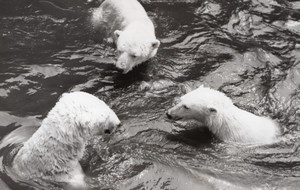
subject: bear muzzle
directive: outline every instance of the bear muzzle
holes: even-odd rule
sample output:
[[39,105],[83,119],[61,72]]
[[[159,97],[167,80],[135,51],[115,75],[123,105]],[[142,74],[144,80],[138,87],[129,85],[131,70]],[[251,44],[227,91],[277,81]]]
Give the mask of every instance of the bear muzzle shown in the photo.
[[111,126],[108,128],[104,129],[104,132],[103,130],[104,134],[111,134],[115,132],[116,130],[122,126],[122,123],[120,123],[115,126]]
[[183,118],[175,115],[173,115],[170,111],[170,110],[166,112],[166,115],[168,119],[173,120],[180,120]]
[[168,119],[172,119],[172,116],[167,112],[166,111],[166,115]]
[[132,69],[131,65],[129,65],[124,62],[117,61],[115,65],[118,70],[124,74],[125,74],[132,70]]

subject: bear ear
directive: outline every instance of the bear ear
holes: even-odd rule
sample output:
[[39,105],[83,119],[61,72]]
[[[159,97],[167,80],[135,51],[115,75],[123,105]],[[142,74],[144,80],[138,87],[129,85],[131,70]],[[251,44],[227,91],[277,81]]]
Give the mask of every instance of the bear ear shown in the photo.
[[160,41],[156,39],[153,43],[152,41],[152,46],[154,49],[159,47],[160,45]]
[[114,33],[115,38],[118,39],[118,38],[122,32],[123,31],[117,30],[115,30]]
[[197,88],[200,89],[205,88],[203,84],[202,84]]
[[192,87],[190,85],[186,84],[179,84],[179,88],[182,93],[185,94],[189,93],[189,92],[193,91]]

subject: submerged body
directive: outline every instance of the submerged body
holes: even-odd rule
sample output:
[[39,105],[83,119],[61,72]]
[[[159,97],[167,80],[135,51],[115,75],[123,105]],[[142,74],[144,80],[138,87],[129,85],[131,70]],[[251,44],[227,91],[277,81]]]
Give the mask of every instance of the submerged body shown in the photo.
[[[85,146],[89,138],[99,134],[109,133],[121,123],[115,114],[105,103],[94,96],[83,92],[74,92],[72,93],[64,94],[54,107],[43,121],[39,129],[26,141],[23,144],[14,157],[12,162],[12,166],[9,170],[13,178],[19,181],[23,181],[27,183],[38,183],[39,185],[46,183],[58,184],[62,183],[70,185],[71,187],[84,188],[86,185],[84,181],[84,174],[78,161],[83,157]],[[7,140],[4,138],[1,145]]]
[[201,86],[197,89],[188,93],[181,97],[181,101],[167,112],[168,117],[175,120],[182,119],[194,119],[200,122],[209,128],[209,130],[221,140],[245,144],[266,144],[273,143],[276,139],[280,132],[279,128],[276,122],[268,118],[257,116],[251,113],[236,107],[226,95],[218,91]]
[[116,67],[123,70],[123,74],[129,72],[132,68],[141,63],[155,56],[158,48],[160,44],[159,40],[156,39],[154,26],[141,4],[136,0],[106,0],[101,4],[99,8],[93,10],[91,20],[93,25],[99,32],[108,37],[110,41],[114,41],[117,47],[118,53],[118,59],[116,63]]

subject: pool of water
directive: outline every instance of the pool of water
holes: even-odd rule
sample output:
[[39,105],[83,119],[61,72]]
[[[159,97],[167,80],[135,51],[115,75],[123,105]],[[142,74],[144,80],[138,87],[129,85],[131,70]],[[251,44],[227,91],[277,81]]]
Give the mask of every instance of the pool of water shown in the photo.
[[[153,189],[191,190],[206,189],[296,189],[300,187],[300,58],[300,2],[283,0],[194,0],[188,1],[148,0],[141,1],[156,27],[156,32],[161,44],[157,56],[124,75],[114,67],[115,51],[113,47],[99,42],[88,20],[92,6],[80,1],[58,1],[0,0],[0,140],[13,129],[24,126],[38,126],[63,92],[82,90],[93,94],[108,103],[123,122],[123,127],[106,142],[100,138],[91,139],[86,155],[81,162],[87,176],[87,181],[92,189],[118,189],[122,190]],[[280,123],[283,135],[276,144],[265,146],[239,146],[218,141],[205,129],[192,122],[171,122],[165,116],[166,110],[172,106],[174,99],[184,94],[184,88],[195,88],[202,84],[223,91],[240,107],[256,114],[269,116]],[[12,181],[1,169],[0,184],[3,189],[20,190],[26,189],[23,185]]]

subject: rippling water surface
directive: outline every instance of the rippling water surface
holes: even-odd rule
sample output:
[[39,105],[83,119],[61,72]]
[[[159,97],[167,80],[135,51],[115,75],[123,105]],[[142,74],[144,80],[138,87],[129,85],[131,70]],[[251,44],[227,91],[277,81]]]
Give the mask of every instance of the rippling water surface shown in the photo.
[[[136,68],[126,75],[121,74],[112,64],[115,60],[115,49],[107,44],[99,43],[88,21],[90,6],[80,1],[36,1],[18,0],[10,1],[0,0],[0,139],[18,126],[37,126],[53,106],[63,92],[82,90],[93,94],[107,102],[123,122],[123,128],[110,138],[107,144],[102,138],[92,139],[82,163],[89,185],[95,189],[172,189],[176,190],[213,189],[294,189],[300,188],[300,153],[299,148],[300,108],[300,1],[274,0],[221,0],[185,1],[150,0],[142,2],[146,10],[155,23],[157,35],[161,42],[161,46],[156,57]],[[268,115],[279,122],[284,134],[277,144],[257,147],[247,147],[219,142],[206,130],[199,127],[196,123],[186,122],[174,123],[165,118],[165,111],[172,106],[174,98],[184,95],[184,88],[197,88],[201,83],[224,92],[240,107],[259,115]],[[22,185],[12,182],[1,169],[0,184],[3,189],[25,189]]]

